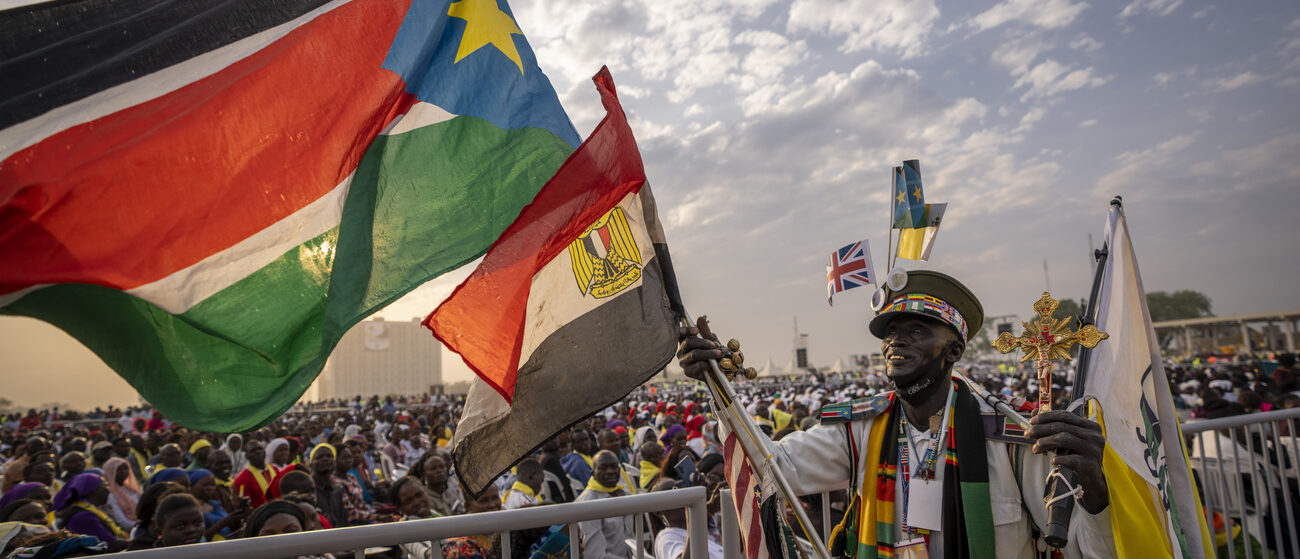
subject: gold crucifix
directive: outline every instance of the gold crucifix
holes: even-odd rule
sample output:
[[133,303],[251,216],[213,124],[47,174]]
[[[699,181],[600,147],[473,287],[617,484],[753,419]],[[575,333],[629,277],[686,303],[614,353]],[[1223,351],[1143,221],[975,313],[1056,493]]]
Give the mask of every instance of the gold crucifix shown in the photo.
[[1033,308],[1038,317],[1032,323],[1022,322],[1025,330],[1020,337],[1014,337],[1008,332],[1004,332],[991,344],[1002,353],[1009,353],[1019,345],[1024,352],[1021,362],[1036,359],[1039,387],[1039,411],[1051,410],[1051,394],[1053,359],[1069,360],[1069,349],[1076,343],[1088,348],[1094,348],[1100,341],[1109,337],[1107,333],[1102,332],[1092,325],[1087,325],[1076,331],[1070,330],[1075,317],[1068,317],[1062,320],[1051,317],[1060,304],[1045,291],[1041,298],[1033,304]]

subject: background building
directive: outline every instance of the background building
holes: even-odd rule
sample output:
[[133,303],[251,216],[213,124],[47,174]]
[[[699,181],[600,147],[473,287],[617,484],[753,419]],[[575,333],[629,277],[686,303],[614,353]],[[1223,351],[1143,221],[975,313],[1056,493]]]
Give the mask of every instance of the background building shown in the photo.
[[403,322],[385,321],[381,317],[361,322],[347,332],[331,355],[323,371],[302,398],[307,401],[317,401],[335,398],[351,398],[355,396],[413,395],[440,390],[442,382],[441,359],[441,346],[428,329],[422,328],[418,318]]

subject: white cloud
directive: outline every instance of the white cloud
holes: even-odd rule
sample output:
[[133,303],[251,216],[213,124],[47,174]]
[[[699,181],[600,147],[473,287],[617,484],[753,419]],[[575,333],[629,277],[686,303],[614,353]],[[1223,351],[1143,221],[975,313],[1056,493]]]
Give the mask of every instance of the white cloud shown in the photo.
[[1115,157],[1118,168],[1103,176],[1097,182],[1093,193],[1097,195],[1106,195],[1116,192],[1145,192],[1150,191],[1151,178],[1158,170],[1171,164],[1176,156],[1196,142],[1199,133],[1189,133],[1175,136],[1146,149],[1126,151]]
[[1124,19],[1142,14],[1144,13],[1159,17],[1166,16],[1173,12],[1182,2],[1182,0],[1134,0],[1124,7],[1117,17]]
[[933,0],[850,0],[846,1],[824,0],[795,0],[790,7],[787,29],[791,31],[806,31],[844,38],[838,50],[849,53],[871,50],[893,51],[905,58],[917,57],[925,51],[928,38],[939,15],[939,11]]
[[1068,0],[1006,0],[973,17],[971,23],[980,30],[987,30],[1007,23],[1016,22],[1049,29],[1061,28],[1070,24],[1089,4],[1082,2],[1072,2]]
[[1049,59],[1037,65],[1021,76],[1013,85],[1013,89],[1024,87],[1028,88],[1021,98],[1022,102],[1029,99],[1050,97],[1064,92],[1081,89],[1098,87],[1110,81],[1114,76],[1097,76],[1092,67],[1080,69]]
[[1210,12],[1216,9],[1216,6],[1212,5],[1208,5],[1203,8],[1193,13],[1191,17],[1193,19],[1202,19],[1208,16]]
[[1173,72],[1162,72],[1154,75],[1153,80],[1162,88],[1167,86],[1177,78],[1177,74]]
[[1264,77],[1251,71],[1246,71],[1227,78],[1217,78],[1208,80],[1205,84],[1206,87],[1214,91],[1229,91],[1257,84],[1264,81]]
[[1254,146],[1226,151],[1218,160],[1201,162],[1190,167],[1193,173],[1216,177],[1225,176],[1231,180],[1227,182],[1233,190],[1240,191],[1250,190],[1265,184],[1285,183],[1294,184],[1300,180],[1300,162],[1295,158],[1295,154],[1300,152],[1300,134],[1290,134],[1268,140]]
[[1033,125],[1042,119],[1047,113],[1047,109],[1043,107],[1035,107],[1027,112],[1021,119],[1017,127],[1011,133],[1022,133],[1032,129]]
[[995,48],[991,56],[992,62],[1009,70],[1013,76],[1019,76],[1028,71],[1030,65],[1043,53],[1051,49],[1052,45],[1036,35],[1031,34],[1021,38],[1004,42]]
[[1081,128],[1087,128],[1092,127],[1098,124],[1098,119],[1089,119],[1082,121],[1077,125]]
[[1100,49],[1104,44],[1085,33],[1081,33],[1070,41],[1069,47],[1086,52],[1093,52]]

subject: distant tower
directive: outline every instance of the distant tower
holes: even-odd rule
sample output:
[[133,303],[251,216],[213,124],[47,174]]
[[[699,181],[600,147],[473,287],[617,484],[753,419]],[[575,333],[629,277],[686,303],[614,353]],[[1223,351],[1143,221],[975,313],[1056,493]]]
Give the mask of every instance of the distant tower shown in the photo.
[[795,367],[798,369],[806,369],[809,367],[808,360],[808,348],[807,350],[808,335],[800,333],[797,326],[797,317],[794,318],[794,337],[793,342]]

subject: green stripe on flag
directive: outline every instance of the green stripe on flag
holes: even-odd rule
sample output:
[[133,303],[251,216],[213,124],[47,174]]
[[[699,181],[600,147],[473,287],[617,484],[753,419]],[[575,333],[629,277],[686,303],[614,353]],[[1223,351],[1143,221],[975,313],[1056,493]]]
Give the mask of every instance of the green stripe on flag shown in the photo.
[[89,347],[170,419],[193,429],[224,432],[252,430],[270,421],[292,406],[320,372],[329,353],[349,327],[428,280],[479,257],[561,165],[573,148],[550,132],[539,129],[502,130],[480,119],[464,116],[392,136],[382,136],[370,146],[352,181],[340,226],[294,248],[266,266],[204,300],[180,315],[173,315],[137,297],[114,289],[84,284],[61,284],[33,291],[0,311],[34,317],[58,326]]

